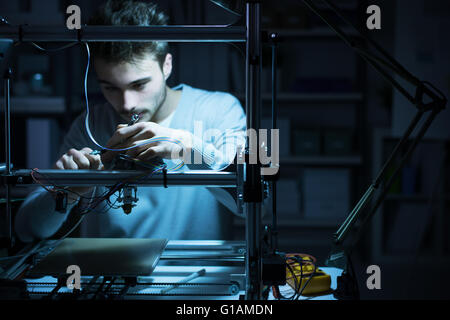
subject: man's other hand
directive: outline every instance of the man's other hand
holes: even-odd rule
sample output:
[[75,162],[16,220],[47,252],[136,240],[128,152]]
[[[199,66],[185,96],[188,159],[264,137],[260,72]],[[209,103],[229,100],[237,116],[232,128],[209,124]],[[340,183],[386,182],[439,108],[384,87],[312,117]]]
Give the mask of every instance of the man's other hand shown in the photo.
[[[100,155],[91,155],[92,149],[86,147],[80,150],[71,149],[66,153],[55,163],[54,167],[55,169],[68,170],[90,169],[93,170],[103,170],[104,168],[103,164],[101,160]],[[67,190],[73,191],[69,195],[70,199],[68,200],[74,201],[78,200],[79,196],[85,195],[91,192],[95,188],[91,187],[72,187]]]
[[[116,131],[108,142],[107,147],[111,149],[123,149],[133,147],[135,148],[124,151],[108,151],[102,154],[102,162],[107,163],[111,161],[118,153],[125,153],[129,156],[140,160],[147,161],[153,158],[158,157],[168,159],[176,159],[183,158],[184,152],[190,150],[191,142],[191,137],[190,133],[182,130],[167,128],[153,122],[142,122],[130,126],[124,125],[119,125]],[[170,141],[157,141],[150,143],[142,144],[147,140],[153,138],[159,138]],[[179,143],[174,143],[175,140]]]

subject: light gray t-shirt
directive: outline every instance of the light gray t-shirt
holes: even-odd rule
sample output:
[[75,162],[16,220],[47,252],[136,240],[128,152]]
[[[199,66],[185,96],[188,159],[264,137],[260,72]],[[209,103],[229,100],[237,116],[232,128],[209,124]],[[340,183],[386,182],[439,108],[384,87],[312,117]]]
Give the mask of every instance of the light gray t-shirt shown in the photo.
[[[86,214],[81,224],[81,236],[86,237],[161,238],[174,239],[229,239],[232,214],[218,199],[219,190],[203,187],[183,187],[169,186],[168,188],[160,187],[138,187],[136,196],[139,200],[130,214],[126,215],[121,208],[109,209],[102,204],[93,212]],[[232,160],[238,143],[242,143],[246,124],[244,111],[238,100],[230,94],[201,90],[182,84],[172,89],[182,90],[181,98],[175,111],[162,124],[168,127],[188,131],[193,135],[196,152],[204,155],[208,161],[204,160],[201,164],[189,164],[184,166],[183,171],[203,169],[221,170]],[[15,221],[15,229],[19,239],[26,242],[51,237],[63,224],[69,215],[55,211],[55,199],[45,190],[39,187],[29,195],[18,211]],[[117,124],[125,123],[109,104],[92,107],[90,114],[90,129],[96,141],[104,146],[115,131]],[[85,127],[85,114],[81,114],[74,122],[65,138],[60,150],[60,156],[71,148],[80,149],[87,147],[98,149],[88,136]],[[97,187],[95,192],[97,196],[105,192],[107,188]],[[165,160],[170,169],[172,161]],[[112,202],[117,196],[111,196]]]

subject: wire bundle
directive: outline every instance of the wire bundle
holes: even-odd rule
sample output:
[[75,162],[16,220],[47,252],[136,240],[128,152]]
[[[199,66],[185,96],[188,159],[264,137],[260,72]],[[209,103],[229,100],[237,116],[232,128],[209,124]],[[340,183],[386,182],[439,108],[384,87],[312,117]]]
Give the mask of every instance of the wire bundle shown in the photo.
[[[150,177],[154,174],[163,170],[166,168],[166,164],[157,166],[137,159],[129,158],[142,165],[145,164],[145,166],[151,168],[151,170],[145,172],[139,176],[126,179],[117,183],[111,187],[105,192],[102,195],[93,197],[88,197],[80,194],[66,187],[59,186],[52,182],[36,168],[33,169],[30,174],[33,180],[51,194],[55,199],[59,195],[67,193],[72,193],[79,197],[83,202],[87,202],[87,205],[79,208],[81,214],[83,215],[94,210],[101,202],[106,201],[106,210],[97,213],[103,213],[112,208],[119,208],[114,205],[119,200],[122,188],[128,184],[140,181],[146,177]],[[110,200],[110,197],[117,192],[119,190],[119,194],[113,204]],[[46,187],[51,184],[52,188]]]
[[[181,141],[168,137],[161,137],[151,138],[144,141],[136,145],[130,147],[113,149],[105,147],[101,145],[96,141],[91,132],[89,124],[89,115],[90,111],[87,90],[87,80],[89,71],[90,61],[90,54],[89,45],[86,43],[84,43],[87,53],[88,58],[86,68],[84,80],[84,88],[86,108],[85,125],[87,133],[89,137],[96,146],[103,150],[114,151],[125,151],[133,149],[141,146],[150,144],[156,142],[167,142],[174,143],[180,146],[183,151],[185,151],[185,147]],[[181,163],[170,169],[170,171],[177,170],[184,166],[184,162]]]
[[[130,183],[139,181],[148,176],[150,177],[154,174],[165,169],[166,165],[165,164],[160,166],[156,166],[153,170],[146,172],[139,176],[127,179],[117,183],[107,191],[101,195],[96,197],[86,197],[66,187],[59,186],[49,180],[43,173],[39,172],[39,168],[35,168],[29,173],[34,182],[50,193],[55,199],[59,195],[65,196],[65,193],[71,193],[77,195],[81,201],[86,199],[87,205],[85,206],[81,206],[79,209],[80,218],[74,226],[54,244],[44,246],[38,249],[34,254],[36,254],[42,251],[49,249],[49,247],[55,247],[72,233],[80,224],[87,213],[91,212],[104,213],[111,209],[115,209],[120,208],[115,205],[120,197],[123,187]],[[0,262],[12,260],[26,255],[24,254],[5,257],[0,257]],[[98,205],[104,201],[106,201],[105,207],[107,208],[102,211],[95,210]],[[114,202],[110,202],[110,197],[118,191],[119,193]],[[51,184],[51,187],[46,186]]]
[[[290,297],[285,297],[280,291],[278,286],[272,286],[272,291],[275,298],[279,300],[298,300],[303,293],[305,289],[312,279],[317,271],[316,258],[310,255],[301,253],[292,253],[290,254],[286,254],[285,263],[290,275],[287,275],[287,280],[292,279],[294,280],[294,292]],[[295,270],[299,268],[300,274],[300,278],[297,277]],[[302,282],[309,274],[309,276],[303,286],[301,286]],[[307,272],[303,271],[304,267],[313,271]]]

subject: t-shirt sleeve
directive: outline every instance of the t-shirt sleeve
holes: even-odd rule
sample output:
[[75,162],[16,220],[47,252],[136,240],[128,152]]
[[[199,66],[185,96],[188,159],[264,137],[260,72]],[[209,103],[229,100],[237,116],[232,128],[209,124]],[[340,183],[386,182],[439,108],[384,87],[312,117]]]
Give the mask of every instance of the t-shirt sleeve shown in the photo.
[[246,119],[245,114],[239,100],[230,94],[222,93],[214,93],[204,104],[202,110],[208,114],[203,116],[206,120],[205,130],[202,137],[193,135],[193,158],[201,154],[203,161],[210,169],[217,170],[223,170],[233,162],[239,149],[245,147],[245,135]]

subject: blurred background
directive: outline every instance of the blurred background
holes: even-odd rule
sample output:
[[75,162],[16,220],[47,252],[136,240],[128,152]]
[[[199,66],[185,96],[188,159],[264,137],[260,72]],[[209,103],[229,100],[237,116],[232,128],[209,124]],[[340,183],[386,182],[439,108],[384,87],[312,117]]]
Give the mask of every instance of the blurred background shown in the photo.
[[[280,251],[309,253],[323,262],[329,253],[333,234],[369,186],[415,113],[414,107],[348,46],[299,0],[262,1],[262,28],[284,37],[277,50],[278,124],[280,131],[280,155],[281,175],[278,183],[279,247]],[[362,299],[448,299],[450,256],[450,190],[449,131],[450,113],[448,108],[439,114],[414,154],[392,186],[386,199],[364,230],[363,237],[358,243],[353,258]],[[15,168],[50,168],[58,157],[57,150],[72,120],[84,110],[83,80],[87,59],[84,47],[77,46],[48,55],[25,43],[14,47],[11,65],[13,71],[12,92],[12,162]],[[443,0],[380,0],[376,1],[336,0],[334,2],[351,22],[361,28],[366,36],[375,40],[417,78],[430,81],[448,97],[450,92],[450,48],[447,33],[450,28],[450,2]],[[231,92],[245,104],[245,46],[216,43],[171,43],[171,51],[174,57],[174,70],[169,82],[170,86],[184,83],[204,89]],[[82,24],[86,24],[91,14],[104,1],[90,0],[56,1],[19,0],[0,3],[0,13],[12,26],[21,24],[65,26],[67,6],[75,4],[81,8]],[[168,14],[173,25],[244,24],[244,20],[206,0],[169,0],[156,2]],[[262,126],[269,129],[271,112],[271,48],[267,44],[263,49],[262,98]],[[381,267],[381,290],[368,290],[366,286],[366,267],[374,264]],[[367,7],[374,4],[381,8],[381,30],[366,29]],[[92,69],[88,81],[89,104],[101,103],[103,98]],[[338,19],[318,0],[319,5],[353,38],[365,42],[356,31]],[[235,219],[235,239],[244,239],[244,221]],[[3,136],[4,125],[2,100],[1,131]],[[56,43],[42,44],[47,47],[58,47]],[[270,224],[271,218],[269,213],[263,221]],[[3,138],[0,147],[4,150]]]

